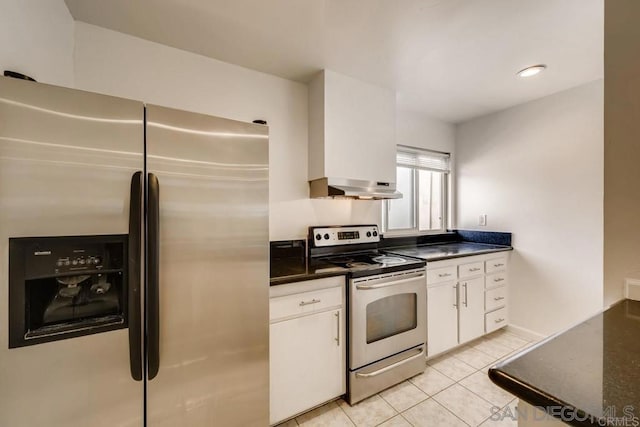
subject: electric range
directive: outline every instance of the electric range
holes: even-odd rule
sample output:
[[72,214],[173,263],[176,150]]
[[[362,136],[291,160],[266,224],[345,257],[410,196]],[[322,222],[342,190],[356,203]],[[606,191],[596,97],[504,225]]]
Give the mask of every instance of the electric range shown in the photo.
[[309,257],[349,270],[350,277],[361,277],[424,267],[427,263],[423,260],[398,254],[387,253],[378,250],[377,244],[381,239],[376,225],[357,225],[348,226],[309,227]]
[[426,280],[425,261],[405,256],[385,253],[376,248],[381,236],[376,225],[309,227],[309,256],[322,261],[348,270],[348,310],[347,314],[348,324],[348,384],[347,401],[352,404],[425,371],[426,311]]

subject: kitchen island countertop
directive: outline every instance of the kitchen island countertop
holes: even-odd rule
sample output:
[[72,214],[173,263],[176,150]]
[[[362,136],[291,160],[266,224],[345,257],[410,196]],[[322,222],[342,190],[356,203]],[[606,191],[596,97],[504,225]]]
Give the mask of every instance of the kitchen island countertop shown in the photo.
[[489,370],[489,376],[493,382],[533,406],[544,408],[546,412],[556,416],[562,415],[562,422],[575,426],[640,425],[640,302],[627,299],[619,302],[591,318],[563,332],[550,337],[529,349],[508,359]]

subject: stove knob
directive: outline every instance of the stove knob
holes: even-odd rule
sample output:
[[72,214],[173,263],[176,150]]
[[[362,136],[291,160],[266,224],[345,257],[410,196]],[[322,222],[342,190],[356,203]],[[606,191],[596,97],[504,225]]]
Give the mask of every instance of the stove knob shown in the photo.
[[367,237],[371,237],[371,235],[372,235],[370,231],[369,230],[366,234]]
[[317,240],[321,240],[322,237],[321,234],[316,234],[315,239]]
[[373,232],[373,236],[375,237],[378,236],[378,232],[374,230]]
[[325,240],[329,240],[330,237],[329,234],[324,234],[324,238]]

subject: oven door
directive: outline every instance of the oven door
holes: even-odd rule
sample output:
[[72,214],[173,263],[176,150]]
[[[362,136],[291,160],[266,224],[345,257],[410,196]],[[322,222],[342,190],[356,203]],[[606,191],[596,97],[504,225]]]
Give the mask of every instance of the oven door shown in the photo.
[[413,270],[354,279],[350,279],[350,368],[353,370],[424,343],[426,336],[426,277],[424,269]]

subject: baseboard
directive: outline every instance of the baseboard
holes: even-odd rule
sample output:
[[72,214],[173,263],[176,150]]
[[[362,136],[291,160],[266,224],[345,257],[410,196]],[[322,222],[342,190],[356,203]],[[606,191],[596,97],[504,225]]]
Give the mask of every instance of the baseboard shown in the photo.
[[538,341],[543,339],[547,337],[547,336],[525,328],[510,324],[505,327],[506,332],[511,332],[522,337],[523,338],[528,339],[532,341]]

